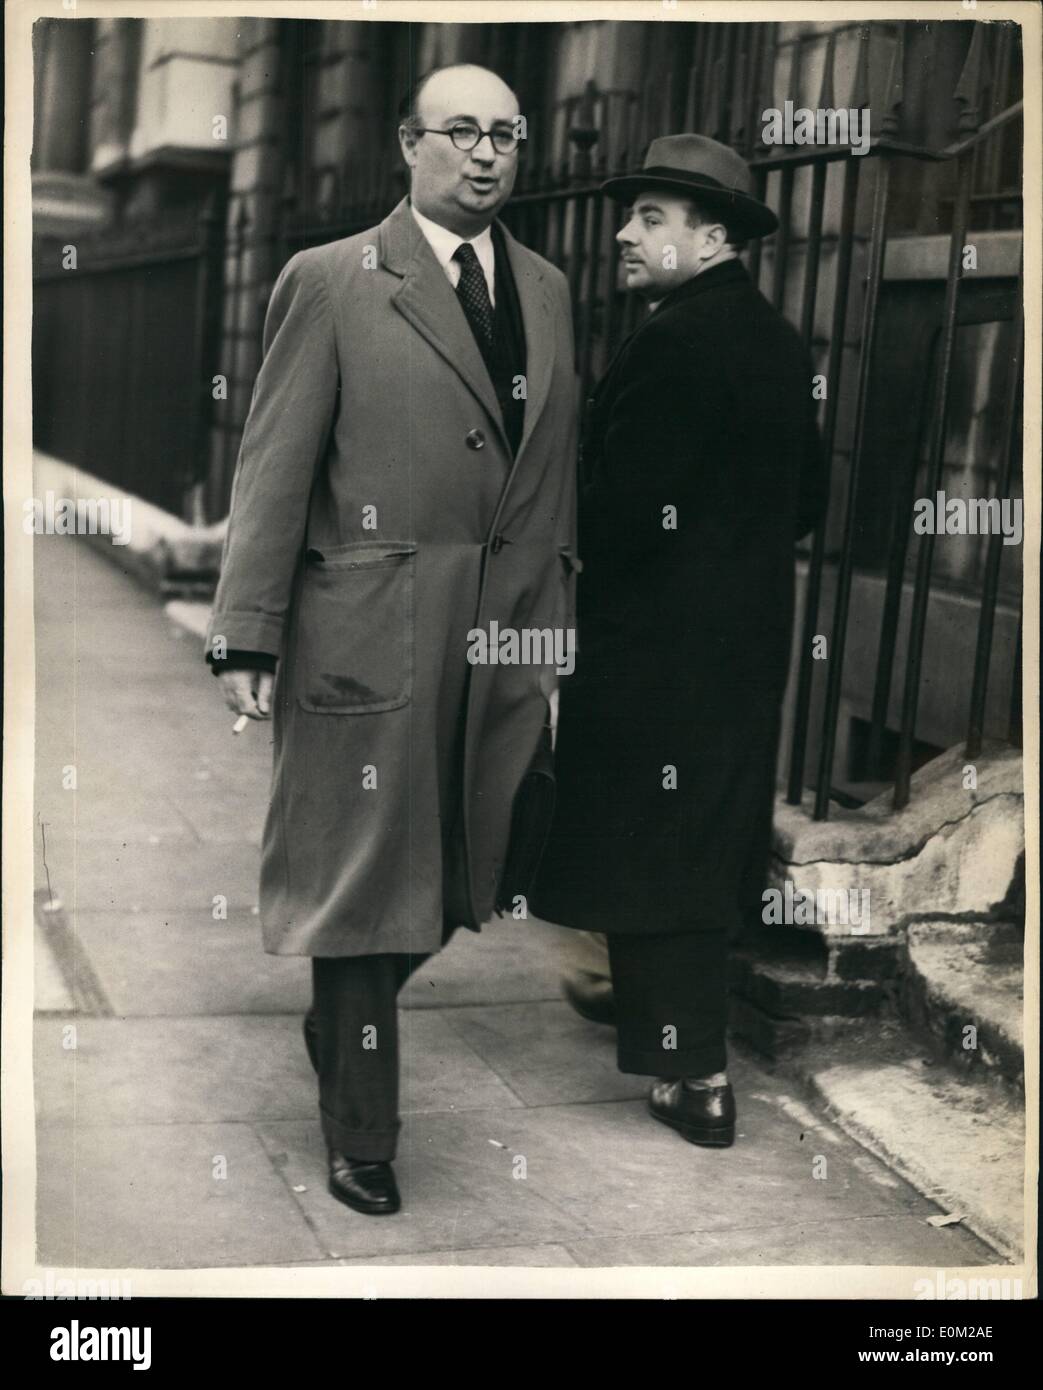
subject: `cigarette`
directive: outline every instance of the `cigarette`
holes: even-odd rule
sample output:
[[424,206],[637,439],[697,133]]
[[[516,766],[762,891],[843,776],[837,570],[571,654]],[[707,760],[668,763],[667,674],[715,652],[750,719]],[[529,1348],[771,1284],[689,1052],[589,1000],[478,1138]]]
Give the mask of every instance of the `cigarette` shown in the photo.
[[243,713],[234,723],[232,731],[235,735],[242,733],[249,723],[249,717]]

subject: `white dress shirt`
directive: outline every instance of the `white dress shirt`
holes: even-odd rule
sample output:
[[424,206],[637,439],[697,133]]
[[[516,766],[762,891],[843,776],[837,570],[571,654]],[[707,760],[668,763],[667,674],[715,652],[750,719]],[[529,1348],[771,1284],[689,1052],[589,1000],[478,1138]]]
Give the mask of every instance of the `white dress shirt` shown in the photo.
[[453,258],[458,247],[467,241],[473,248],[485,276],[491,304],[495,307],[495,253],[490,226],[473,238],[465,239],[423,215],[410,203],[413,216],[454,288],[458,285],[462,268]]

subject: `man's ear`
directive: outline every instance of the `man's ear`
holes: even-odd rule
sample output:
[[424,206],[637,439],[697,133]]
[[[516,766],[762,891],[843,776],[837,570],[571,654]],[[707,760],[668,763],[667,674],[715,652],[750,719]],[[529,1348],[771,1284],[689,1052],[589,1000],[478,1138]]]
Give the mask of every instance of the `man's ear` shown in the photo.
[[398,128],[399,141],[403,156],[409,166],[412,167],[416,164],[417,156],[416,148],[419,136],[408,123],[402,123]]
[[724,224],[706,224],[703,229],[704,237],[704,248],[707,254],[700,259],[707,260],[712,259],[722,248],[728,244],[728,234]]

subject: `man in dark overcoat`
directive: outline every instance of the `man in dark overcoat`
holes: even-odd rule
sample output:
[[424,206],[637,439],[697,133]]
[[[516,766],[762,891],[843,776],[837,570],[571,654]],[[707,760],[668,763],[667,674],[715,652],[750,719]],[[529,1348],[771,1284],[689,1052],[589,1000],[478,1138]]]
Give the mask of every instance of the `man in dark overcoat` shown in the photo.
[[794,544],[816,524],[825,501],[825,473],[815,419],[812,362],[798,334],[756,289],[738,257],[744,242],[775,230],[775,214],[752,195],[750,170],[735,152],[705,137],[688,133],[654,140],[641,173],[608,181],[604,192],[628,205],[626,224],[618,234],[628,287],[646,298],[653,310],[620,349],[586,408],[579,510],[578,663],[560,694],[556,757],[558,797],[554,823],[529,905],[540,918],[607,936],[621,1071],[655,1076],[649,1108],[692,1142],[721,1147],[734,1142],[735,1105],[726,1070],[727,945],[747,907],[759,903],[767,868],[781,705],[789,662],[794,604]]

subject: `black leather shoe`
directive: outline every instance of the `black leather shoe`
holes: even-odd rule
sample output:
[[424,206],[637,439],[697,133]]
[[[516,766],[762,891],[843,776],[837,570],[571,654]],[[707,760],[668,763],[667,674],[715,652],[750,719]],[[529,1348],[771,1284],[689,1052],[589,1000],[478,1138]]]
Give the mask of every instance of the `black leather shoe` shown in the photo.
[[610,984],[588,986],[574,977],[563,976],[561,982],[564,997],[578,1014],[589,1021],[615,1027],[616,1023],[616,1010],[613,991]]
[[319,1069],[317,1051],[317,1037],[314,1016],[310,1010],[304,1017],[302,1028],[305,1045],[312,1068],[318,1075]]
[[695,1089],[685,1086],[681,1078],[657,1081],[650,1092],[648,1106],[653,1117],[677,1130],[688,1142],[707,1147],[729,1147],[734,1143],[736,1114],[734,1095],[731,1085]]
[[371,1215],[392,1214],[400,1210],[400,1197],[391,1164],[385,1161],[378,1162],[355,1160],[335,1150],[329,1150],[329,1177],[328,1190],[335,1199],[361,1213]]

